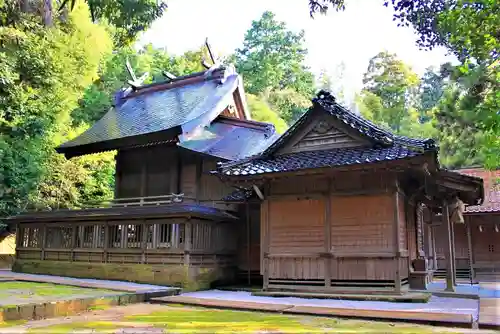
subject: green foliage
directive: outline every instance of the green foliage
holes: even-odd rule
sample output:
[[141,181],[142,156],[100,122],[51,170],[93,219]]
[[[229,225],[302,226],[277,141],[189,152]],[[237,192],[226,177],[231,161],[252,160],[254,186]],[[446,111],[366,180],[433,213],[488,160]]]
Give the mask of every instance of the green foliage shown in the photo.
[[[430,74],[423,78],[424,84],[420,102],[421,113],[439,105],[441,121],[451,128],[438,127],[448,133],[442,144],[446,149],[441,151],[445,155],[451,152],[452,160],[443,159],[451,166],[458,166],[471,163],[481,163],[490,168],[500,167],[500,115],[499,58],[500,36],[497,31],[500,24],[500,2],[496,0],[473,1],[465,0],[393,0],[385,2],[385,6],[392,5],[394,12],[394,20],[398,22],[398,26],[412,26],[418,35],[417,45],[425,49],[431,49],[437,46],[444,46],[458,58],[462,64],[459,69],[463,76],[473,81],[478,80],[476,84],[447,88],[456,91],[449,92],[438,102],[437,97],[442,95],[440,78]],[[309,0],[311,14],[318,12],[325,13],[330,5],[339,10],[344,9],[344,0]],[[464,139],[467,143],[466,147],[470,150],[467,154],[458,153],[463,147]],[[457,130],[465,123],[467,131],[473,131],[468,136],[462,131]],[[422,114],[420,120],[427,121],[426,116]],[[480,71],[472,64],[479,65]],[[453,118],[456,123],[450,122]]]
[[119,1],[113,0],[86,0],[90,8],[93,21],[97,21],[101,19],[105,19],[115,28],[113,33],[114,41],[117,46],[124,46],[132,44],[136,39],[138,34],[146,29],[157,19],[161,17],[167,6],[163,1],[153,0],[123,0]]
[[285,121],[277,115],[277,113],[272,110],[267,102],[263,99],[251,94],[247,94],[246,97],[248,106],[250,110],[252,119],[257,121],[270,123],[274,125],[278,133],[283,133],[287,130],[287,125]]
[[[35,14],[18,14],[15,25],[0,27],[0,60],[0,97],[0,145],[1,174],[0,185],[0,217],[9,215],[29,206],[29,198],[48,173],[55,173],[60,166],[60,161],[54,158],[52,136],[69,121],[71,111],[75,106],[83,89],[92,82],[99,65],[101,57],[111,51],[112,43],[104,27],[93,24],[90,20],[87,6],[80,2],[64,21],[55,21],[51,27],[45,27]],[[73,169],[63,169],[58,177],[66,172],[65,177],[72,178]],[[72,198],[68,193],[57,197],[67,199]],[[0,13],[5,13],[5,7]]]
[[365,84],[364,90],[378,96],[383,109],[383,111],[374,112],[373,116],[378,121],[386,123],[395,131],[399,131],[401,126],[401,122],[408,112],[408,108],[412,105],[412,98],[415,94],[419,81],[418,76],[405,64],[394,55],[387,52],[381,52],[370,60],[367,71],[364,75],[363,83]]
[[242,48],[237,49],[232,58],[238,71],[244,78],[245,89],[248,93],[256,95],[264,94],[271,105],[286,122],[291,123],[299,117],[303,111],[304,99],[310,100],[314,91],[314,76],[304,64],[307,51],[304,45],[304,32],[295,33],[288,30],[285,23],[277,21],[274,14],[267,10],[259,20],[253,21],[250,29],[246,32]]

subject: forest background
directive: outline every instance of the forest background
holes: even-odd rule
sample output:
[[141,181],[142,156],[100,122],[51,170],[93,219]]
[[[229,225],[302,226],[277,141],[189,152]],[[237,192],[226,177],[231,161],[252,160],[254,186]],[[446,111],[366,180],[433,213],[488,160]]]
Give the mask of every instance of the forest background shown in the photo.
[[[67,160],[54,151],[54,147],[82,133],[112,107],[113,95],[131,79],[125,65],[128,60],[138,76],[148,72],[145,83],[164,80],[164,70],[177,76],[203,70],[202,61],[208,58],[206,46],[180,55],[170,55],[166,49],[155,49],[149,44],[138,50],[133,47],[138,38],[167,8],[166,4],[153,0],[0,0],[0,217],[6,217],[27,209],[48,209],[72,207],[82,202],[112,199],[114,186],[115,152],[106,152]],[[500,5],[496,0],[471,1],[461,0],[392,0],[383,4],[393,9],[395,24],[413,27],[418,35],[417,45],[425,49],[444,46],[459,59],[459,65],[446,63],[437,68],[428,68],[421,77],[394,54],[382,50],[369,61],[364,76],[362,89],[348,108],[358,111],[362,116],[395,133],[413,137],[435,138],[440,148],[440,164],[449,169],[477,166],[493,169],[500,167],[500,75],[499,67]],[[305,64],[306,53],[304,32],[291,31],[270,12],[265,12],[249,26],[241,46],[225,58],[225,62],[232,63],[243,77],[249,107],[253,119],[273,123],[281,133],[307,110],[314,93],[320,89],[328,89],[343,103],[341,67],[334,78],[324,72],[316,77]],[[320,15],[329,10],[344,10],[344,0],[309,0],[311,16]]]

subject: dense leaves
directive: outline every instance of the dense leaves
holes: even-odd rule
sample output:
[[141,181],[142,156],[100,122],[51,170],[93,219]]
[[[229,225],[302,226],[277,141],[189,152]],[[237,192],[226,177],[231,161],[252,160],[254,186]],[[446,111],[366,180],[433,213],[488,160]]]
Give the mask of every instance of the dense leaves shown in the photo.
[[314,76],[303,63],[308,50],[304,46],[304,31],[296,33],[288,30],[285,23],[277,21],[274,14],[270,12],[264,12],[260,19],[252,22],[251,28],[246,32],[242,48],[237,49],[232,59],[235,63],[237,70],[244,77],[245,89],[249,94],[260,95],[261,99],[266,100],[270,105],[286,122],[291,123],[297,119],[304,111],[308,104],[304,100],[309,100],[314,92]]
[[[439,121],[438,128],[443,135],[442,154],[456,157],[449,160],[444,159],[450,166],[460,166],[479,163],[491,168],[500,167],[500,79],[499,69],[500,27],[500,2],[496,0],[471,1],[467,0],[385,0],[385,6],[392,6],[394,13],[394,19],[399,25],[413,27],[418,35],[417,45],[424,49],[431,49],[437,46],[444,46],[457,57],[462,64],[455,68],[447,63],[440,74],[428,72],[422,79],[419,112],[421,121],[430,121],[427,110],[439,109],[435,114]],[[319,1],[309,0],[311,13],[319,12],[325,13],[331,5],[338,10],[344,8],[344,0],[325,0]],[[462,148],[469,150],[466,154],[458,153]]]
[[[60,128],[66,126],[70,117],[70,113],[76,104],[83,89],[91,83],[99,65],[102,56],[110,52],[112,43],[104,27],[93,24],[90,20],[88,9],[85,4],[78,4],[74,11],[70,13],[66,21],[56,21],[52,27],[45,27],[35,14],[26,14],[20,15],[15,27],[0,27],[0,39],[2,43],[0,47],[0,125],[0,158],[1,163],[0,192],[0,218],[32,204],[29,198],[38,187],[43,187],[43,180],[53,179],[56,173],[62,173],[55,162],[54,139]],[[71,176],[73,172],[69,171],[66,177]]]

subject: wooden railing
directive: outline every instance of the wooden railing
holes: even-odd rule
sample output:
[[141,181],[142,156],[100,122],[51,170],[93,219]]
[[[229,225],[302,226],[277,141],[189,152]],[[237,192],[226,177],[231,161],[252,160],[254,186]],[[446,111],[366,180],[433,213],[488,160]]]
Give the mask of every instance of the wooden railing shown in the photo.
[[140,197],[122,198],[118,198],[106,201],[93,201],[85,202],[77,204],[77,209],[96,208],[104,208],[121,207],[150,206],[154,206],[177,203],[182,203],[186,198],[183,193],[177,194],[172,193],[168,195],[154,196]]

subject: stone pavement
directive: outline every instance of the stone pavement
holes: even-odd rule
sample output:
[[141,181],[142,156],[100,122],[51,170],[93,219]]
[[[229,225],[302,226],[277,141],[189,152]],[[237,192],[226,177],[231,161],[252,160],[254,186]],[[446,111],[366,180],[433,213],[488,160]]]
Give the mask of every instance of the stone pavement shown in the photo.
[[270,297],[252,296],[250,292],[238,291],[231,291],[209,290],[182,294],[178,296],[152,298],[153,302],[175,303],[213,307],[266,311],[285,313],[293,313],[350,317],[371,318],[390,320],[402,320],[420,322],[426,322],[462,325],[471,327],[476,323],[478,316],[478,300],[470,299],[445,298],[433,296],[428,303],[400,303],[376,301],[358,301],[323,299],[310,299],[291,297]]
[[129,292],[138,293],[147,293],[176,292],[175,294],[179,293],[181,289],[174,287],[163,286],[144,284],[140,284],[131,282],[106,280],[90,279],[68,277],[47,275],[43,275],[19,273],[13,272],[9,270],[0,270],[0,280],[6,280],[7,279],[17,281],[26,281],[59,284],[90,288],[95,288]]
[[479,294],[480,298],[479,313],[479,327],[490,327],[500,329],[500,283],[488,282],[486,283],[480,283]]

